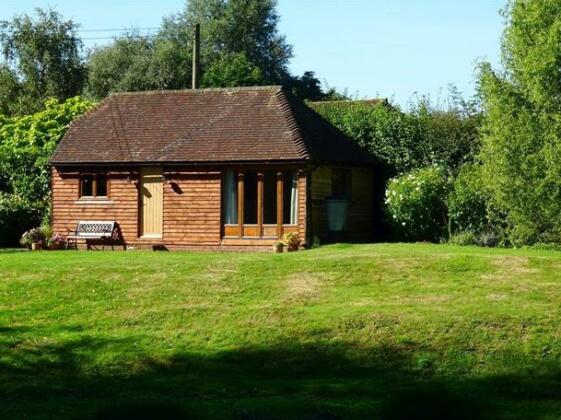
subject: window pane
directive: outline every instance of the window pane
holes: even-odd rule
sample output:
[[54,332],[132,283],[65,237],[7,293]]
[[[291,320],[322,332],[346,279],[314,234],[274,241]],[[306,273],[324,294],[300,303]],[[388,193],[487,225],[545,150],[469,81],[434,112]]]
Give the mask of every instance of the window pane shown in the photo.
[[244,178],[244,216],[243,220],[244,224],[257,224],[257,173],[245,173]]
[[297,224],[296,210],[297,206],[297,180],[294,172],[290,171],[286,171],[284,175],[283,196],[283,224]]
[[107,179],[106,175],[97,175],[97,183],[96,181],[97,190],[95,195],[99,197],[106,197],[107,195]]
[[93,175],[83,175],[81,179],[81,196],[89,197],[93,196]]
[[224,207],[225,211],[224,218],[225,224],[238,224],[237,203],[237,184],[236,173],[231,170],[227,170],[225,178],[224,201]]
[[264,224],[277,224],[277,192],[276,173],[270,171],[264,173],[264,204],[263,202],[264,210]]

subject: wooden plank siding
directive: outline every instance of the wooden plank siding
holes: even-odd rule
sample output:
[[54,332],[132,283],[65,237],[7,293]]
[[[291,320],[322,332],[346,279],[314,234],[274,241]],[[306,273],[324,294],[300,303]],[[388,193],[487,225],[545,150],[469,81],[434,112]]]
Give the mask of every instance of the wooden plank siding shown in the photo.
[[124,238],[128,241],[132,241],[137,237],[138,225],[138,193],[137,186],[128,180],[128,173],[110,173],[108,177],[108,200],[80,200],[79,193],[79,188],[80,179],[77,172],[61,174],[53,167],[52,172],[52,225],[55,232],[65,235],[76,228],[77,222],[81,220],[113,220],[118,221]]
[[173,245],[190,245],[219,246],[221,241],[221,171],[193,172],[174,170],[174,173],[169,175],[170,181],[164,185],[164,228],[163,243]]
[[348,240],[354,242],[368,242],[373,240],[375,223],[374,216],[374,201],[373,197],[374,185],[374,174],[372,168],[364,168],[356,167],[352,169],[352,200],[349,209]]
[[[374,202],[373,198],[374,178],[373,168],[363,167],[352,167],[351,172],[351,200],[349,204],[348,214],[347,235],[346,239],[351,242],[364,242],[371,241],[374,235]],[[328,228],[326,199],[332,195],[332,174],[333,166],[321,166],[312,171],[311,176],[311,227],[313,231],[312,235],[316,235],[324,243],[328,238]]]
[[[212,167],[203,169],[163,167],[163,175],[165,179],[162,184],[163,196],[163,229],[162,238],[142,238],[142,225],[139,196],[139,168],[123,168],[107,171],[108,193],[107,199],[80,199],[79,194],[80,175],[76,169],[59,170],[52,168],[52,224],[55,232],[65,235],[74,230],[79,220],[114,220],[118,222],[127,245],[135,247],[149,247],[161,245],[174,249],[223,249],[231,246],[233,250],[243,249],[243,245],[247,244],[249,250],[253,250],[260,245],[270,250],[271,238],[247,241],[241,238],[236,241],[223,240],[222,211],[222,180],[223,168]],[[298,177],[298,226],[288,227],[287,231],[297,231],[302,240],[306,241],[307,223],[307,175],[305,171],[300,171]],[[268,225],[262,229],[270,229]]]
[[312,203],[311,207],[312,217],[311,216],[313,235],[318,236],[322,242],[326,242],[328,229],[327,222],[327,213],[325,199],[332,195],[331,174],[331,167],[325,166],[320,166],[311,173],[311,199]]
[[303,245],[305,246],[309,245],[308,234],[307,229],[308,221],[307,217],[308,213],[307,205],[308,191],[308,174],[304,171],[299,171],[298,174],[297,197],[297,210],[298,232],[299,237],[301,240]]

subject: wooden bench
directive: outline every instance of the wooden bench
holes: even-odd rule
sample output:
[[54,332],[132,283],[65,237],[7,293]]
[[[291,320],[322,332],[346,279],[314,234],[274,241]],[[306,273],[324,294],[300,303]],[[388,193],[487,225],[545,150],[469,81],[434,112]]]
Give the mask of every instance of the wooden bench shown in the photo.
[[78,240],[84,240],[89,251],[94,245],[101,245],[103,250],[106,246],[110,246],[113,250],[116,243],[122,243],[124,250],[126,246],[122,238],[117,222],[113,221],[79,221],[76,227],[75,231],[69,233],[66,239],[66,248],[75,247],[73,248],[78,249]]

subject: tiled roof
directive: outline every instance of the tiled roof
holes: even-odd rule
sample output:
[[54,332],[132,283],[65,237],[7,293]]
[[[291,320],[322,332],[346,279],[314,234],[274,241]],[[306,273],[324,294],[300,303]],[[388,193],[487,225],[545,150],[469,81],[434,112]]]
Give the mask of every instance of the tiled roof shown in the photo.
[[51,158],[51,164],[94,163],[127,163],[190,162],[196,163],[235,162],[320,161],[338,163],[371,163],[371,157],[352,141],[302,102],[285,93],[280,86],[264,87],[161,91],[113,94],[95,108],[73,122]]

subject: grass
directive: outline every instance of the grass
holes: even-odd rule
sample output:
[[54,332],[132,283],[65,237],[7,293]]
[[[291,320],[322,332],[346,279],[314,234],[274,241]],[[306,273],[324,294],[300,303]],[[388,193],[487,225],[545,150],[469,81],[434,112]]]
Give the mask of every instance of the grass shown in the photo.
[[382,244],[378,245],[338,245],[292,254],[228,254],[125,252],[0,252],[0,412],[3,418],[274,418],[560,418],[561,403],[561,252],[526,250],[495,250],[432,245]]

